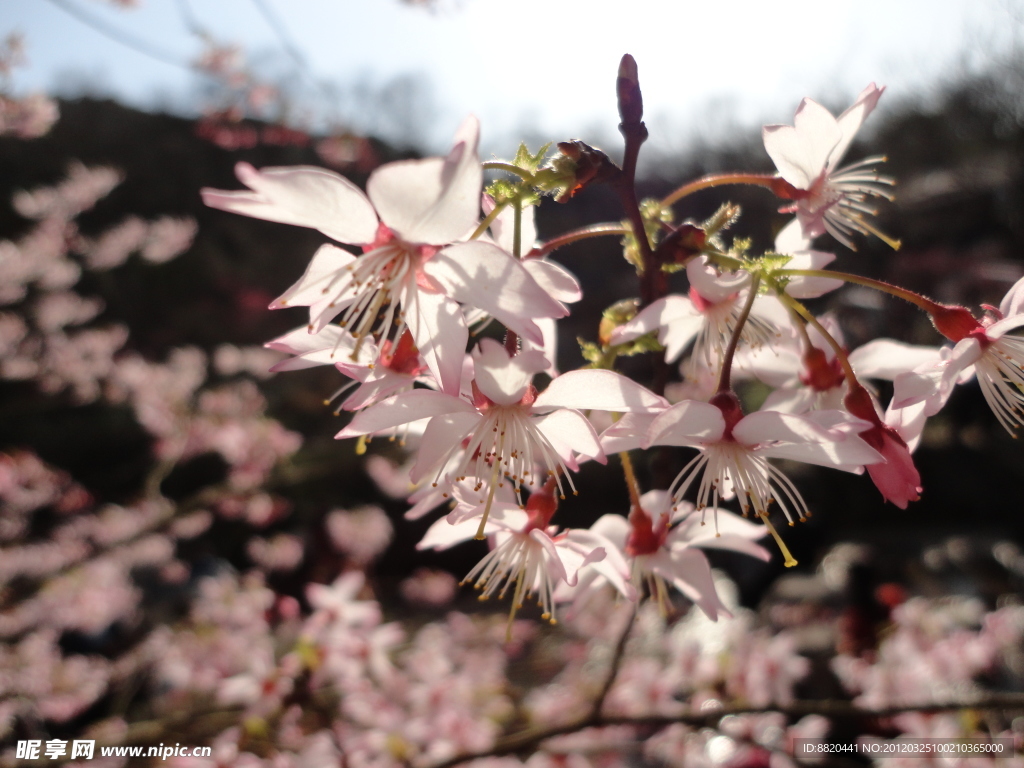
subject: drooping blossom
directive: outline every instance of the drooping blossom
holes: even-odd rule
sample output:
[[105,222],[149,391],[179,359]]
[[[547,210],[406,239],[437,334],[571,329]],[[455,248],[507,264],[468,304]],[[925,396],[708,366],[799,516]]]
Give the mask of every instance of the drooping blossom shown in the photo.
[[[772,346],[738,352],[734,365],[735,374],[752,376],[775,388],[762,405],[762,410],[776,410],[791,413],[804,413],[811,410],[843,408],[842,399],[846,391],[846,379],[843,368],[832,347],[814,326],[806,327],[808,344],[798,336],[785,338]],[[890,380],[927,362],[938,360],[939,350],[935,347],[912,345],[889,339],[875,339],[848,353],[848,361],[859,378]],[[831,314],[818,318],[820,323],[839,344],[843,345],[843,333]]]
[[568,312],[542,289],[522,265],[494,244],[480,241],[460,242],[470,235],[478,219],[482,169],[477,153],[479,125],[472,117],[461,126],[448,157],[390,163],[375,170],[367,183],[367,194],[336,173],[309,167],[257,169],[240,162],[235,172],[251,191],[231,192],[203,189],[204,202],[213,207],[274,221],[315,228],[339,242],[363,246],[361,258],[330,244],[320,247],[301,279],[271,305],[273,309],[294,305],[310,307],[310,332],[320,331],[339,314],[342,326],[358,340],[372,334],[397,341],[407,327],[442,391],[457,395],[468,332],[459,302],[481,309],[524,337],[542,344],[542,336],[533,319],[564,316]]
[[785,554],[787,567],[796,564],[768,520],[769,506],[776,501],[790,523],[808,516],[807,506],[794,484],[779,470],[768,462],[769,458],[788,459],[853,471],[865,465],[883,460],[881,455],[856,435],[870,425],[842,411],[819,411],[801,416],[762,410],[745,416],[734,393],[715,394],[710,403],[683,401],[664,411],[651,424],[646,441],[647,445],[672,445],[698,448],[699,452],[679,473],[670,490],[676,500],[680,500],[698,477],[697,510],[702,511],[709,507],[717,508],[719,500],[737,496],[745,514],[751,510],[766,524]]
[[631,509],[628,519],[618,514],[604,514],[591,527],[591,531],[600,534],[615,545],[615,552],[629,559],[630,590],[626,591],[618,584],[588,568],[581,576],[578,591],[605,582],[610,583],[629,597],[642,585],[646,584],[651,595],[665,615],[668,602],[667,585],[673,586],[696,604],[714,621],[720,613],[731,615],[716,594],[709,561],[700,549],[704,547],[737,551],[765,560],[769,560],[769,552],[754,542],[766,534],[767,530],[724,510],[713,510],[718,528],[705,525],[693,504],[683,501],[674,504],[671,495],[667,491],[653,490],[640,496],[640,507]]
[[846,167],[838,168],[862,123],[874,109],[884,89],[872,83],[861,92],[855,102],[837,118],[817,102],[805,98],[797,109],[793,125],[770,125],[763,128],[764,143],[782,178],[794,188],[790,193],[795,201],[790,211],[795,212],[805,237],[814,238],[827,232],[853,250],[852,234],[873,234],[897,249],[899,243],[878,231],[869,219],[877,212],[872,208],[871,198],[893,199],[888,189],[894,181],[871,168],[884,157],[870,157]]
[[966,308],[948,307],[932,315],[937,328],[956,345],[939,360],[898,377],[895,381],[892,407],[898,409],[923,403],[923,416],[932,416],[942,408],[957,383],[961,383],[976,375],[984,397],[1000,424],[1012,435],[1024,424],[1024,336],[1010,333],[1024,325],[1024,277],[1005,294],[998,308],[988,306],[986,315],[979,322]]
[[[496,595],[502,599],[511,588],[513,592],[509,626],[528,595],[536,594],[545,620],[556,623],[554,593],[560,582],[575,586],[579,570],[586,565],[605,560],[607,550],[601,537],[585,530],[572,530],[559,533],[550,523],[557,506],[555,478],[550,478],[541,489],[532,493],[522,509],[515,503],[493,502],[483,532],[494,537],[494,547],[466,576],[462,583],[472,583],[481,592],[480,599],[484,600]],[[476,537],[482,512],[479,504],[463,503],[444,519],[433,524],[419,544],[419,548],[443,549]],[[611,577],[621,581],[626,574],[617,573]]]

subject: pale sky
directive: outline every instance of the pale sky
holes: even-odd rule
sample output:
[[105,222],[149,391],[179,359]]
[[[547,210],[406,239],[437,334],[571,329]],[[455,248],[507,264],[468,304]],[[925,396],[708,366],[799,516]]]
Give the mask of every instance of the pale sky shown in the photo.
[[[485,146],[515,141],[524,128],[550,139],[615,135],[614,79],[620,54],[630,51],[638,61],[649,125],[661,143],[683,142],[686,133],[712,136],[730,122],[756,129],[761,122],[788,122],[801,97],[811,95],[839,107],[871,80],[888,86],[888,99],[922,94],[943,76],[965,66],[978,68],[990,57],[1020,43],[1022,0],[790,0],[786,2],[687,0],[443,0],[433,12],[390,0],[138,0],[139,8],[121,11],[105,0],[0,0],[0,35],[18,31],[24,34],[31,66],[15,73],[14,88],[72,92],[83,83],[135,105],[185,108],[196,77],[180,67],[157,61],[103,36],[60,6],[75,7],[144,42],[149,48],[185,62],[195,58],[202,47],[184,22],[183,6],[219,41],[240,44],[256,60],[275,63],[278,70],[295,68],[281,41],[260,11],[261,3],[280,20],[285,37],[296,44],[315,78],[335,81],[344,89],[363,81],[371,95],[392,78],[413,75],[430,84],[430,109],[409,105],[415,127],[432,149],[444,146],[462,118],[471,111],[482,119]],[[356,127],[374,127],[372,109],[358,109],[352,97],[333,104],[339,117]]]

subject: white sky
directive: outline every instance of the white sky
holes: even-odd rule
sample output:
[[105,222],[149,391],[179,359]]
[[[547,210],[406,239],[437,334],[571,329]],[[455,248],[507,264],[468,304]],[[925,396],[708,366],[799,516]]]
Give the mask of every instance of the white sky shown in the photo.
[[[318,78],[349,84],[359,80],[379,84],[399,75],[415,74],[430,81],[434,109],[424,111],[419,129],[433,148],[443,146],[464,115],[472,111],[482,117],[485,145],[514,140],[524,127],[552,139],[615,135],[614,77],[620,55],[628,50],[638,61],[649,126],[671,144],[669,133],[714,135],[725,123],[788,122],[801,96],[812,95],[838,106],[872,80],[889,86],[889,98],[920,94],[940,77],[964,65],[979,66],[990,56],[1019,42],[1022,0],[703,0],[442,0],[442,7],[432,12],[388,0],[261,0],[271,8]],[[140,0],[140,8],[119,11],[101,0],[0,0],[0,33],[23,32],[31,66],[15,73],[15,88],[69,92],[83,82],[135,105],[184,104],[194,77],[180,68],[153,60],[100,35],[58,6],[58,2],[74,5],[182,60],[194,59],[201,47],[182,21],[181,0]],[[257,8],[258,0],[186,0],[198,20],[220,41],[240,44],[252,55],[288,63],[280,41]],[[341,116],[359,126],[369,119],[341,103]]]

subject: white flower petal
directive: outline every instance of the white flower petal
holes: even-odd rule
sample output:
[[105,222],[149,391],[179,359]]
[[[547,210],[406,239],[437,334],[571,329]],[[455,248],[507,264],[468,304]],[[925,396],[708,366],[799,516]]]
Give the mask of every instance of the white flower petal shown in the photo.
[[536,419],[534,423],[564,461],[575,463],[575,454],[596,460],[600,463],[605,463],[606,459],[596,432],[590,422],[580,412],[570,409],[560,409]]
[[686,400],[674,405],[661,414],[652,422],[647,441],[648,445],[665,445],[694,446],[716,441],[721,439],[725,430],[725,421],[721,411],[711,404],[692,400]]
[[373,207],[362,191],[348,180],[333,172],[313,167],[275,167],[258,170],[243,161],[235,166],[236,175],[252,192],[205,189],[201,192],[205,205],[266,220],[314,228],[342,243],[363,244],[373,242],[379,224]]
[[843,159],[855,135],[865,120],[874,109],[885,88],[878,88],[874,83],[870,83],[858,96],[854,103],[838,117],[837,122],[843,136],[830,153],[827,163],[827,167],[829,171],[833,170]]
[[443,391],[456,396],[460,392],[463,364],[468,336],[468,329],[461,309],[456,302],[441,294],[418,288],[410,281],[403,290],[402,306],[405,320],[423,359]]
[[540,331],[531,320],[544,317],[564,318],[569,312],[542,288],[521,264],[495,245],[476,241],[448,247],[426,262],[422,270],[441,286],[446,293],[456,300],[483,310],[517,333],[539,344],[543,342]]
[[346,269],[358,258],[347,251],[326,243],[318,249],[300,279],[269,305],[271,309],[278,309],[288,306],[310,306],[323,301],[328,290],[348,280]]
[[591,409],[622,412],[651,412],[667,407],[666,400],[628,378],[611,371],[591,369],[581,369],[563,374],[555,378],[537,398],[534,404],[534,410],[546,410],[560,407],[583,410]]
[[475,117],[469,117],[456,134],[454,146],[446,158],[431,158],[390,163],[375,170],[367,182],[367,192],[382,220],[407,242],[441,245],[453,242],[470,232],[478,219],[483,170],[477,152],[479,136],[479,124]]
[[849,360],[859,377],[891,380],[920,366],[937,362],[940,357],[939,347],[912,345],[885,338],[880,338],[867,343],[853,351],[849,356]]
[[531,258],[521,262],[524,267],[549,296],[561,302],[572,303],[579,301],[582,297],[582,291],[576,277],[559,264],[545,259]]
[[520,401],[526,392],[534,374],[544,370],[548,365],[542,353],[535,351],[523,351],[511,358],[502,344],[492,339],[483,339],[472,354],[477,385],[482,393],[495,403],[502,405],[511,405]]
[[336,435],[336,439],[340,439],[378,432],[421,419],[445,414],[462,412],[476,414],[476,410],[469,404],[455,397],[431,390],[418,389],[393,396],[357,414],[350,424]]

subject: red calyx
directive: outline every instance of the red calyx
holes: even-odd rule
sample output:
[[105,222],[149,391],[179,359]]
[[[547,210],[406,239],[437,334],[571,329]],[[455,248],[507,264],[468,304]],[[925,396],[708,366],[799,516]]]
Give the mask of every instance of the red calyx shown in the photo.
[[663,545],[667,537],[669,528],[669,516],[666,512],[660,515],[656,525],[645,511],[638,507],[632,507],[629,517],[631,528],[625,547],[626,554],[633,557],[652,554],[658,551]]
[[817,391],[827,391],[841,385],[844,379],[844,372],[838,358],[828,359],[824,351],[816,347],[811,346],[803,355],[804,369],[800,374],[801,382]]
[[410,333],[407,329],[400,338],[397,345],[393,345],[390,339],[382,343],[379,359],[382,365],[397,373],[412,375],[417,375],[426,368],[421,362],[418,350]]
[[363,252],[366,253],[381,247],[392,241],[395,237],[393,232],[383,222],[379,222],[375,238],[372,242],[362,246]]
[[[689,290],[689,297],[698,311],[703,313],[715,306],[719,302],[714,302],[706,298],[699,293],[691,286]],[[733,294],[724,301],[731,300],[738,294]]]
[[935,309],[930,310],[930,314],[933,324],[938,331],[955,343],[970,335],[975,334],[979,331],[983,331],[983,327],[970,311],[961,306],[937,305]]
[[732,440],[732,430],[736,425],[744,416],[743,410],[738,398],[734,392],[730,391],[716,393],[709,401],[709,403],[719,409],[722,414],[725,421],[725,429],[722,440]]
[[546,529],[558,506],[558,501],[555,491],[557,485],[555,477],[550,477],[541,489],[531,494],[526,503],[525,510],[528,516],[528,522],[527,529]]
[[810,190],[801,189],[794,186],[781,177],[775,177],[771,182],[769,186],[770,190],[779,198],[789,200],[799,200],[804,199],[810,196]]

